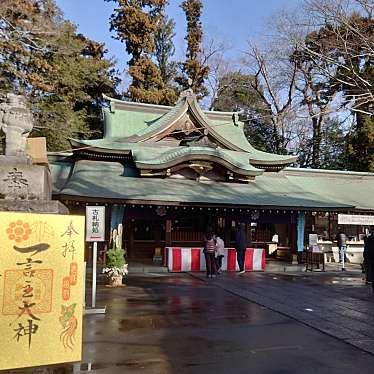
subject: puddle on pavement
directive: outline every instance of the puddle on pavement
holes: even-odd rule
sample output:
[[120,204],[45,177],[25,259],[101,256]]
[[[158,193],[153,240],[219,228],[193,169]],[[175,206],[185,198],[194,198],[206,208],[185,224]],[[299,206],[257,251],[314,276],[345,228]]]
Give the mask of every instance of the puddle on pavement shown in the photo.
[[[136,329],[167,329],[191,327],[200,327],[204,325],[205,318],[200,317],[196,318],[191,317],[191,311],[187,310],[183,314],[179,313],[172,313],[168,312],[163,315],[159,315],[135,316],[137,317],[123,319],[119,321],[119,326],[118,330],[121,332],[129,332]],[[215,323],[220,324],[224,323],[235,324],[251,324],[257,321],[259,316],[252,313],[233,313],[229,314],[225,313],[221,313],[210,319],[211,323]]]
[[119,362],[115,364],[115,365],[119,367],[124,366],[135,369],[136,368],[142,369],[148,366],[160,363],[161,362],[163,362],[159,360],[155,360],[151,361],[147,361],[137,362],[131,361]]
[[146,328],[155,329],[169,329],[173,327],[198,327],[201,323],[190,321],[183,320],[179,318],[177,319],[168,317],[168,316],[157,315],[155,316],[143,316],[126,319],[122,319],[119,323],[119,331],[124,332],[128,332],[137,329],[142,329]]
[[131,298],[127,298],[126,301],[126,302],[131,304],[134,305],[138,305],[142,306],[146,303],[148,303],[156,305],[163,305],[167,304],[168,300],[169,299],[164,298],[152,299]]
[[123,332],[127,332],[132,330],[144,328],[165,328],[171,325],[169,319],[159,316],[161,317],[157,317],[153,316],[155,317],[139,317],[131,319],[124,319],[119,322],[119,331]]

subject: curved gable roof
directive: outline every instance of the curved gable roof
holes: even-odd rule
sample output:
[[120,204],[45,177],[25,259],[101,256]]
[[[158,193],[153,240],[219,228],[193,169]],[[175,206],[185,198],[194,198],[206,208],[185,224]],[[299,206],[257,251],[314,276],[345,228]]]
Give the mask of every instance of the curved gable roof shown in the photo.
[[[189,134],[196,131],[209,136],[209,139],[221,149],[219,158],[222,162],[222,154],[229,160],[235,160],[243,171],[248,171],[248,168],[263,169],[278,170],[296,161],[296,157],[288,155],[280,155],[259,151],[252,146],[244,135],[243,123],[235,120],[232,112],[204,112],[199,105],[193,92],[189,89],[181,93],[178,101],[174,107],[168,106],[138,103],[123,101],[103,96],[110,101],[110,107],[103,110],[104,114],[105,130],[104,138],[93,141],[83,141],[71,140],[73,148],[90,147],[95,153],[109,154],[147,154],[146,160],[158,163],[160,154],[169,151],[175,155],[179,155],[177,142],[166,142],[162,140],[171,136],[176,132]],[[207,146],[198,151],[202,158],[212,157],[211,149]],[[185,157],[188,153],[191,158],[197,157],[197,152],[183,150]],[[138,159],[139,165],[144,161]],[[229,165],[234,164],[228,160]]]
[[191,90],[186,90],[181,95],[178,101],[174,107],[158,105],[126,102],[104,96],[106,99],[110,100],[110,110],[104,110],[105,134],[105,138],[118,137],[122,137],[125,142],[142,142],[146,141],[170,128],[183,114],[187,113],[191,114],[198,124],[199,128],[206,130],[220,143],[229,149],[241,151],[252,151],[254,149],[244,135],[242,123],[234,123],[232,117],[233,113],[225,112],[206,112],[201,109],[194,95]]

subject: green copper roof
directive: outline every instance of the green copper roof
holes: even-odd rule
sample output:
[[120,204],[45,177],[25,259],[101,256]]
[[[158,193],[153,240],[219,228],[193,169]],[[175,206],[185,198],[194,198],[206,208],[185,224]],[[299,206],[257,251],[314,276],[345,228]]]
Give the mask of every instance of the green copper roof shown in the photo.
[[120,149],[116,141],[122,141],[124,147],[128,147],[126,143],[136,143],[140,142],[145,143],[154,136],[165,131],[186,113],[193,117],[198,124],[200,130],[204,129],[212,136],[225,148],[242,152],[249,152],[248,160],[252,160],[256,165],[286,165],[295,161],[296,157],[285,155],[279,155],[258,151],[249,143],[244,134],[243,129],[243,123],[234,121],[232,114],[234,113],[208,112],[203,111],[197,103],[195,95],[189,90],[182,93],[178,101],[174,107],[145,104],[133,103],[108,98],[111,104],[111,110],[104,110],[105,128],[105,135],[104,140],[108,141],[105,148],[109,148],[112,140],[112,145],[116,150]]
[[332,209],[374,211],[374,175],[369,174],[331,173],[288,168],[280,173],[269,172],[257,177],[255,181],[247,184],[214,182],[199,182],[183,179],[137,178],[124,176],[124,167],[119,163],[81,160],[76,162],[74,171],[64,185],[58,181],[62,178],[56,178],[57,173],[66,177],[70,168],[65,161],[62,167],[58,161],[50,162],[54,177],[54,193],[63,196],[69,196],[126,201],[147,201],[154,204],[158,202],[229,205],[235,205],[259,207],[274,207],[298,209]]
[[257,150],[254,148],[247,152],[232,151],[221,148],[199,147],[192,147],[180,146],[178,147],[155,143],[134,143],[124,142],[119,138],[104,138],[106,139],[86,140],[71,140],[73,144],[78,148],[86,148],[102,152],[120,153],[126,151],[131,151],[135,160],[139,166],[147,164],[161,164],[165,163],[165,157],[170,157],[176,160],[178,156],[185,156],[191,154],[211,155],[225,160],[229,163],[244,170],[258,170],[257,164],[261,169],[261,165],[266,165],[266,163],[289,164],[290,156],[275,155]]
[[[374,211],[374,175],[358,173],[323,171],[287,168],[275,173],[295,160],[294,156],[272,154],[256,150],[245,138],[242,125],[231,113],[209,112],[202,111],[191,91],[187,89],[174,107],[126,102],[109,98],[110,108],[104,110],[105,126],[105,135],[103,139],[91,140],[70,140],[74,149],[73,156],[57,157],[50,159],[55,194],[79,198],[106,199],[124,201],[145,201],[150,202],[230,205],[318,209],[332,209]],[[178,173],[180,168],[191,168],[196,174]],[[192,179],[206,168],[199,182]],[[190,134],[195,135],[196,130],[201,130],[202,135],[194,139]],[[209,169],[212,164],[219,164],[218,168]],[[176,130],[182,138],[172,136]],[[220,178],[231,182],[212,181]],[[212,177],[210,181],[204,175]],[[161,175],[166,178],[155,177]]]
[[363,175],[359,176],[352,174],[343,174],[334,173],[330,174],[305,172],[301,175],[294,175],[293,171],[285,170],[287,178],[291,180],[294,185],[325,197],[332,200],[338,200],[354,206],[358,209],[364,210],[369,209],[374,209],[374,202],[373,198],[374,194],[374,175]]
[[242,150],[250,152],[254,151],[256,149],[246,140],[243,130],[243,123],[240,122],[235,126],[232,121],[222,120],[210,120],[211,125],[214,130],[221,136],[230,139],[230,141],[238,146]]
[[193,147],[182,146],[178,147],[156,146],[149,143],[126,143],[111,141],[104,139],[97,139],[99,140],[81,141],[78,143],[82,148],[86,146],[94,149],[98,148],[112,152],[118,149],[122,151],[126,150],[131,151],[136,166],[142,169],[150,169],[167,168],[182,162],[187,158],[189,160],[214,161],[228,167],[231,171],[254,176],[262,174],[262,171],[252,166],[248,161],[248,154],[244,152],[236,152],[218,148],[200,147]]
[[159,158],[162,154],[166,152],[170,152],[175,150],[179,147],[172,147],[164,145],[157,145],[150,143],[130,143],[121,141],[121,139],[101,139],[81,141],[71,139],[71,141],[74,145],[79,148],[86,148],[95,151],[110,153],[118,153],[120,154],[126,151],[127,152],[131,151],[134,161],[139,161]]
[[104,119],[104,138],[114,138],[119,137],[123,138],[131,136],[140,131],[146,129],[156,120],[161,116],[150,113],[132,111],[118,110],[112,112],[108,109],[103,109]]
[[187,158],[188,160],[205,161],[214,160],[231,170],[231,171],[253,176],[262,174],[262,170],[257,169],[248,163],[248,155],[244,152],[237,152],[225,150],[224,149],[201,147],[178,147],[164,152],[158,157],[152,157],[148,159],[141,158],[141,153],[137,153],[136,150],[134,156],[137,168],[143,166],[147,169],[153,169],[159,167],[169,167],[173,166]]
[[178,101],[174,107],[160,117],[154,120],[150,126],[142,128],[142,129],[134,134],[135,136],[139,136],[139,137],[152,133],[157,130],[161,128],[177,115],[179,111],[183,110],[184,105],[186,104],[182,101]]
[[71,172],[72,172],[74,164],[70,161],[64,159],[64,157],[58,157],[55,162],[51,160],[50,156],[48,156],[50,160],[51,164],[50,171],[51,169],[51,176],[54,190],[61,190],[69,180]]

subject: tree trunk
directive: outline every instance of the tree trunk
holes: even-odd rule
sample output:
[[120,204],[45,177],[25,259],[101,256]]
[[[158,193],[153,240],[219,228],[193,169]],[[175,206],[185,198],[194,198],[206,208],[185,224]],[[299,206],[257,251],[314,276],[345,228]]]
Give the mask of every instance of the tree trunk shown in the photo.
[[321,164],[320,155],[321,139],[322,141],[321,130],[321,118],[312,118],[313,133],[312,144],[312,162],[311,166],[314,168],[319,168]]

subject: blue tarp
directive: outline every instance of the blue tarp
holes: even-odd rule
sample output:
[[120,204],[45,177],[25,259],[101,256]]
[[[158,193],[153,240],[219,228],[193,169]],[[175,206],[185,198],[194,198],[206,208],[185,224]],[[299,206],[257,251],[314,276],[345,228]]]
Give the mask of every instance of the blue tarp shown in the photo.
[[111,213],[111,231],[114,229],[118,229],[118,225],[123,223],[124,209],[125,209],[124,205],[118,205],[116,204],[112,206]]
[[305,213],[303,212],[299,212],[297,218],[297,250],[300,252],[302,252],[304,248],[304,240],[305,220]]

